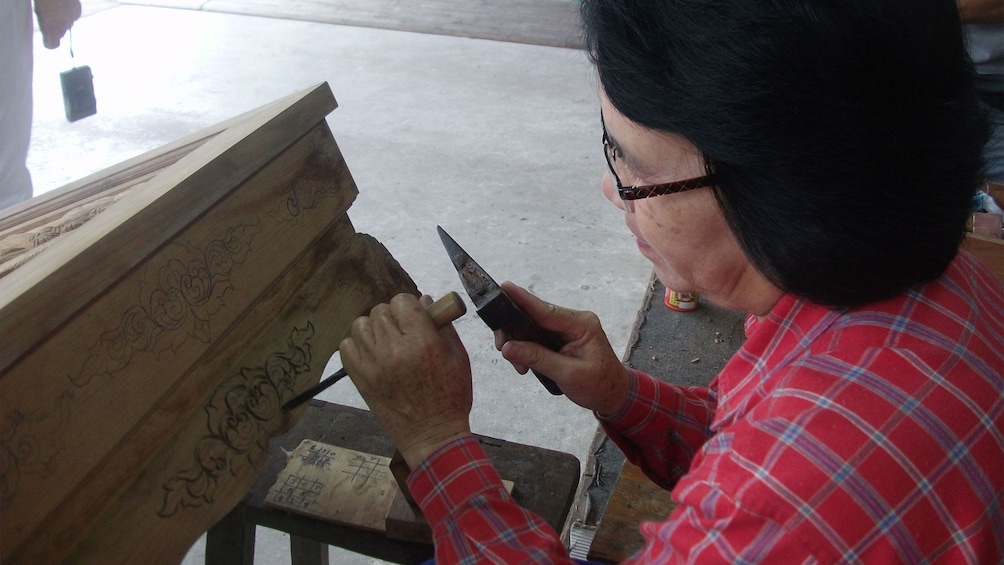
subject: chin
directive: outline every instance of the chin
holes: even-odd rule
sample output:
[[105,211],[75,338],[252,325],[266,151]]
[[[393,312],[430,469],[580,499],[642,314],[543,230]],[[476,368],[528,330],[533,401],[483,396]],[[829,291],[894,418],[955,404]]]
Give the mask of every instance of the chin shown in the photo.
[[666,270],[657,265],[655,268],[655,273],[660,282],[667,288],[679,292],[696,292],[692,287],[690,283],[684,280],[673,272],[668,270]]

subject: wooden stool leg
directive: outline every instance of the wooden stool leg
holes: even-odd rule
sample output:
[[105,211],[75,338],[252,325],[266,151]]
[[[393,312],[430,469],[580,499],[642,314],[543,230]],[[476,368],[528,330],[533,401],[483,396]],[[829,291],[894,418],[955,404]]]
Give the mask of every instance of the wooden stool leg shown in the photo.
[[291,561],[292,565],[329,565],[329,558],[328,545],[308,538],[291,534],[290,539]]
[[256,524],[245,521],[245,512],[242,502],[207,532],[205,561],[207,565],[253,565]]

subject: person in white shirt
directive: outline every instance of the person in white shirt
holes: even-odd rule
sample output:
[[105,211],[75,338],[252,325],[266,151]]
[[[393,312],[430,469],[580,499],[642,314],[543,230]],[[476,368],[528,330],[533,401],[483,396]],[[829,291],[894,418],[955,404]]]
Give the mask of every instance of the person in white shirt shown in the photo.
[[[33,196],[31,177],[26,165],[32,122],[33,26],[31,0],[3,0],[0,4],[0,78],[0,139],[0,210]],[[34,6],[45,47],[51,49],[58,47],[62,38],[81,14],[80,0],[35,0]]]

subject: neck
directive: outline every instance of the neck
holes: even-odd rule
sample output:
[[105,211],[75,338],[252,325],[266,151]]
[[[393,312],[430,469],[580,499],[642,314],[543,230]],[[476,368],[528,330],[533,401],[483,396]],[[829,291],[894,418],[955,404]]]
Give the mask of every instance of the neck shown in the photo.
[[749,263],[740,275],[718,295],[714,294],[707,297],[712,302],[726,308],[732,309],[762,317],[767,315],[785,293],[769,281]]

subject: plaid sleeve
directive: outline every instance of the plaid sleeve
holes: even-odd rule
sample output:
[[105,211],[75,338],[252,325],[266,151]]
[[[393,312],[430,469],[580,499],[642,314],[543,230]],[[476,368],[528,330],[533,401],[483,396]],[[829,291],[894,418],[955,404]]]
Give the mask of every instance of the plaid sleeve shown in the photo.
[[408,485],[433,530],[436,563],[572,563],[557,534],[543,519],[519,506],[506,491],[502,482],[476,438],[469,436],[446,444],[415,469],[409,478]]
[[717,407],[717,395],[713,388],[683,387],[666,383],[639,371],[631,370],[632,378],[627,402],[621,413],[609,418],[597,416],[605,432],[624,453],[627,459],[640,467],[652,481],[668,490],[688,471],[694,456],[711,435],[710,427]]

